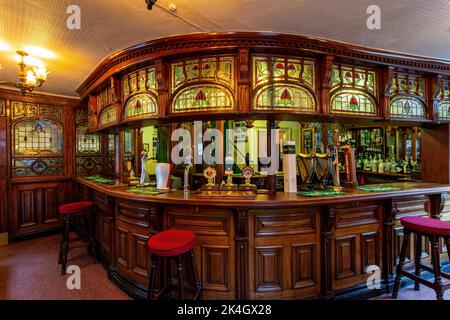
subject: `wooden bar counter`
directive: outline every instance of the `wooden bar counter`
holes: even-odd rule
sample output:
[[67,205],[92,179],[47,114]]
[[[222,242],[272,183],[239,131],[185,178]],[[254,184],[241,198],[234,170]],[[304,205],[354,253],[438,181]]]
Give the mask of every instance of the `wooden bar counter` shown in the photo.
[[[148,284],[149,259],[145,242],[153,233],[171,228],[179,228],[193,230],[199,236],[195,252],[205,299],[292,299],[360,297],[372,293],[367,287],[367,266],[379,265],[382,277],[381,291],[391,283],[395,263],[402,237],[402,228],[397,221],[404,215],[427,216],[446,218],[446,203],[450,189],[449,185],[430,183],[392,183],[400,190],[387,192],[370,192],[351,188],[343,189],[346,195],[335,197],[320,197],[312,198],[284,193],[273,195],[259,194],[255,200],[201,199],[192,193],[186,198],[181,190],[154,196],[139,195],[125,191],[130,188],[123,184],[104,185],[92,182],[82,177],[74,179],[79,200],[93,199],[95,205],[96,239],[111,279],[133,298],[145,297]],[[425,255],[430,251],[424,248]]]

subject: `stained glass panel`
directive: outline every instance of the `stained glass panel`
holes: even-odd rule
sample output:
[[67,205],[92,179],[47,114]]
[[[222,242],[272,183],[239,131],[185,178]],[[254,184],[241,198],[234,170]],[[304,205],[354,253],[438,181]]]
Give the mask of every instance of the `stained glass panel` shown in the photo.
[[147,93],[138,94],[130,98],[126,103],[124,109],[124,113],[123,118],[126,119],[139,118],[147,116],[154,115],[157,113],[156,100],[152,95]]
[[100,135],[93,133],[88,133],[88,123],[84,123],[77,126],[76,133],[76,145],[77,155],[96,154],[100,154]]
[[109,87],[100,92],[100,93],[97,97],[98,105],[100,108],[101,109],[113,103],[113,100],[112,89]]
[[419,76],[414,75],[400,74],[395,73],[390,90],[390,94],[410,94],[418,96],[425,97],[425,79]]
[[103,126],[103,127],[108,125],[113,124],[117,121],[117,114],[116,107],[114,106],[110,106],[101,111],[100,116],[99,122],[99,126]]
[[255,109],[260,111],[265,110],[275,110],[308,111],[316,111],[316,104],[313,95],[308,90],[298,86],[292,85],[276,84],[272,86],[265,87],[258,91],[255,97]]
[[191,86],[181,91],[175,98],[172,107],[172,113],[208,111],[215,111],[234,110],[234,101],[230,92],[221,86],[215,85],[200,85],[198,86]]
[[124,154],[129,155],[134,154],[134,129],[125,129],[124,134]]
[[390,107],[390,112],[392,117],[401,118],[426,118],[425,106],[423,102],[418,99],[410,97],[399,97],[392,100]]
[[376,115],[376,105],[372,98],[368,95],[358,91],[354,90],[343,90],[345,91],[340,91],[332,97],[331,102],[332,113],[348,114],[361,115]]
[[269,82],[284,81],[298,81],[314,90],[315,80],[314,60],[276,57],[256,56],[253,59],[253,86],[254,88],[258,86]]
[[147,92],[149,91],[156,92],[155,70],[154,66],[149,68],[143,69],[128,74],[122,78],[123,97],[125,101],[130,95],[140,92]]
[[231,87],[234,87],[234,57],[230,56],[219,56],[215,57],[208,57],[183,61],[172,64],[171,68],[172,72],[172,93],[184,85],[192,82],[204,80],[204,81],[221,82]]
[[438,118],[440,120],[450,120],[450,100],[444,100],[439,103],[439,107]]
[[373,70],[367,68],[363,68],[346,65],[333,65],[332,70],[332,90],[335,89],[344,87],[351,88],[357,88],[369,92],[374,96],[377,97],[376,82],[376,72]]
[[25,156],[42,155],[55,155],[62,154],[62,127],[56,123],[49,120],[40,120],[26,119],[28,120],[23,120],[16,123],[13,128],[14,136],[14,145],[13,147],[15,155]]

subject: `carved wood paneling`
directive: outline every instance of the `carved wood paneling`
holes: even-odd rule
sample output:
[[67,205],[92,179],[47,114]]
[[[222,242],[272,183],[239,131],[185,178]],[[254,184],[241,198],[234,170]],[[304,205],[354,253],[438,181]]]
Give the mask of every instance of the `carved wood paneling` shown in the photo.
[[361,234],[361,273],[366,273],[367,267],[373,265],[380,266],[380,256],[378,253],[380,242],[379,244],[378,236],[377,232],[367,232]]
[[115,243],[116,247],[116,262],[126,268],[130,267],[129,266],[129,238],[128,231],[125,229],[121,229],[123,228],[116,227],[116,239]]
[[131,252],[130,268],[132,271],[143,277],[148,277],[149,263],[148,249],[146,244],[149,237],[143,236],[138,234],[132,233],[130,241],[131,239],[130,254]]
[[280,215],[273,215],[255,214],[255,236],[270,236],[314,233],[316,230],[316,218],[317,210],[309,211],[296,209],[294,210],[284,210],[288,214]]
[[335,263],[336,267],[335,274],[335,278],[337,280],[355,276],[357,271],[356,262],[356,235],[350,235],[343,237],[339,237],[335,239]]
[[255,290],[259,292],[262,291],[275,291],[283,289],[283,285],[282,281],[283,277],[282,256],[282,246],[269,246],[267,247],[255,247]]
[[316,263],[317,259],[317,254],[318,244],[304,244],[300,245],[292,245],[292,284],[294,289],[309,287],[314,286],[317,282],[317,267]]
[[130,201],[126,201],[120,200],[117,205],[117,219],[121,220],[125,222],[137,225],[143,227],[149,227],[149,218],[151,210],[156,210],[154,207],[141,205],[139,203],[135,203]]
[[345,207],[344,208],[340,207],[336,207],[336,229],[352,227],[369,224],[377,223],[377,205],[367,206],[353,208]]
[[230,282],[229,276],[230,272],[229,263],[229,247],[223,246],[217,246],[201,245],[202,273],[202,284],[204,289],[209,289],[217,291],[228,291]]

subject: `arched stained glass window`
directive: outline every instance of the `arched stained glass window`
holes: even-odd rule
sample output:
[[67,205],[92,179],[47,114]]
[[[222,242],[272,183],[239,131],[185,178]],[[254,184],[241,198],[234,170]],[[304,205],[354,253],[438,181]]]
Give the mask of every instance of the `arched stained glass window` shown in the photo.
[[146,93],[142,93],[131,97],[126,103],[124,108],[123,115],[124,120],[136,118],[140,118],[153,115],[156,115],[157,111],[157,104],[155,98],[150,94]]
[[173,102],[172,107],[172,112],[175,113],[191,112],[212,111],[229,111],[234,109],[234,100],[232,94],[222,86],[210,84],[211,85],[200,85],[187,87],[178,93]]
[[399,118],[426,118],[426,109],[424,103],[420,100],[413,97],[401,96],[393,99],[390,106],[390,113],[392,117]]
[[101,111],[99,119],[99,125],[103,127],[108,125],[115,124],[113,123],[117,122],[117,111],[115,106],[114,105],[106,108]]
[[450,120],[450,100],[444,100],[439,103],[439,107],[438,118],[440,120]]
[[370,115],[375,116],[377,115],[376,108],[376,104],[374,100],[367,94],[354,90],[347,90],[343,91],[340,91],[332,96],[331,103],[331,108],[333,113],[349,114],[360,115]]
[[259,90],[255,96],[255,110],[263,111],[266,110],[286,110],[295,111],[312,112],[316,110],[316,103],[314,97],[308,90],[301,87],[289,84],[276,84],[264,87]]

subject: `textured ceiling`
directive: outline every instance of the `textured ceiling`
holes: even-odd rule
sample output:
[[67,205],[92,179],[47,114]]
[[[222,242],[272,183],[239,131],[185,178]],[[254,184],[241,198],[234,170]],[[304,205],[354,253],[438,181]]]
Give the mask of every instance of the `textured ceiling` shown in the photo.
[[[15,50],[31,45],[38,45],[54,52],[57,56],[52,59],[44,59],[50,73],[42,90],[63,95],[76,96],[75,90],[101,60],[115,51],[140,42],[171,35],[210,31],[268,31],[315,36],[377,48],[445,59],[450,59],[450,0],[277,0],[159,0],[151,12],[147,10],[144,0],[0,0],[0,39],[12,47],[10,51],[2,51],[0,41],[0,64],[4,67],[0,72],[0,81],[17,81],[17,63],[13,58]],[[66,29],[67,5],[79,4],[81,11],[81,30],[70,30]],[[376,3],[381,9],[381,30],[370,30],[366,28],[367,6]],[[175,16],[168,9],[170,3],[178,5]]]

